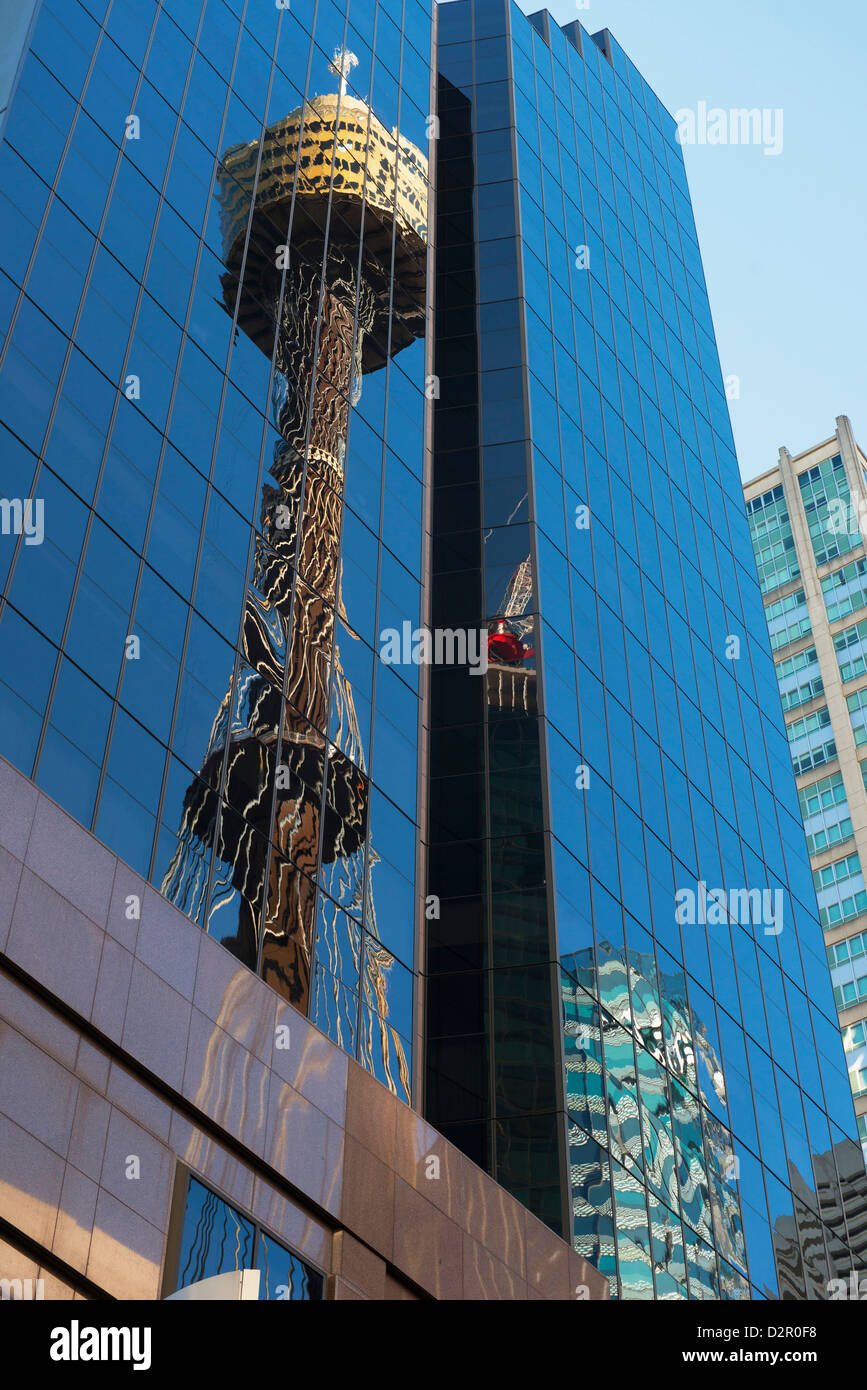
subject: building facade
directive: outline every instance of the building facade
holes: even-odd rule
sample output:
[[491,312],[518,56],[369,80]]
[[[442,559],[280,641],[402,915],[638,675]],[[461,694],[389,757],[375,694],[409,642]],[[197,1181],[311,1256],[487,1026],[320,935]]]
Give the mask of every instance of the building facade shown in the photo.
[[[145,4],[41,9],[5,131],[4,153],[15,209],[7,243],[22,296],[13,304],[1,371],[9,497],[39,498],[46,517],[44,544],[19,534],[6,542],[5,754],[158,889],[408,1101],[411,1097],[417,819],[418,671],[375,663],[378,628],[420,618],[427,230],[427,115],[431,44],[430,14],[416,5],[401,27],[385,5],[349,22],[343,7]],[[29,693],[14,674],[16,662],[34,674]]]
[[867,738],[867,661],[862,650],[867,637],[867,555],[863,526],[867,510],[867,459],[857,445],[849,418],[839,417],[834,437],[793,457],[787,449],[781,449],[778,466],[745,485],[744,490],[782,704],[817,895],[820,919],[865,1161],[867,1155],[867,899],[862,866],[867,860],[867,767],[863,751]]
[[2,1277],[41,1280],[45,1297],[158,1297],[240,1267],[258,1271],[260,1299],[607,1297],[606,1280],[411,1110],[416,1036],[419,670],[377,662],[377,632],[421,619],[424,514],[431,9],[412,0],[348,6],[298,0],[290,7],[218,0],[46,3],[29,33],[21,15],[0,159],[5,162],[2,397],[3,445],[2,768]]
[[[815,1298],[854,1259],[842,1190],[855,1129],[769,657],[683,165],[672,121],[615,41],[496,0],[293,0],[291,7],[243,0],[44,0],[14,30],[19,51],[2,88],[0,684],[1,1240],[10,1278],[43,1278],[59,1297],[158,1297],[239,1267],[259,1270],[259,1297]],[[460,661],[408,651],[427,624],[465,638]]]
[[435,626],[487,629],[490,657],[486,683],[458,667],[432,670],[428,892],[439,900],[440,918],[427,924],[427,1117],[606,1273],[616,1298],[821,1297],[831,1268],[850,1264],[845,1223],[824,1221],[818,1162],[850,1172],[858,1156],[782,720],[779,711],[705,283],[675,122],[614,39],[494,0],[438,7],[438,108],[432,613]]

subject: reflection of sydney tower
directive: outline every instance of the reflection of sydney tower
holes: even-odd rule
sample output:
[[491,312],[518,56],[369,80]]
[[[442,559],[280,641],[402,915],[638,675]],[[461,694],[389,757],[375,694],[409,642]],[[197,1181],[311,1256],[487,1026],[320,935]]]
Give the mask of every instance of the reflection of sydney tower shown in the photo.
[[186,793],[178,847],[163,883],[163,892],[190,911],[206,888],[202,848],[213,839],[221,771],[225,761],[225,797],[214,857],[227,868],[215,870],[209,928],[255,969],[261,912],[265,904],[261,973],[300,1009],[307,1011],[317,866],[358,857],[367,831],[368,785],[352,697],[335,654],[332,704],[340,711],[342,751],[332,747],[325,767],[335,609],[340,606],[339,553],[344,488],[344,459],[350,403],[360,398],[361,378],[425,332],[427,161],[419,150],[389,133],[366,104],[346,94],[346,75],[356,60],[340,50],[331,69],[341,77],[339,93],[314,99],[265,131],[257,179],[258,142],[228,149],[221,192],[224,251],[223,302],[242,330],[275,362],[273,412],[280,436],[262,496],[252,569],[245,597],[240,678],[216,715],[199,782]]

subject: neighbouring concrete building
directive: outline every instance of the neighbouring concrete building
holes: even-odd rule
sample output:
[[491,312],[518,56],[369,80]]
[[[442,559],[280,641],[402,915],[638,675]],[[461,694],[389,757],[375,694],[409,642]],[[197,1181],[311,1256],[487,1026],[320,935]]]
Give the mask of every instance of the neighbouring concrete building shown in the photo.
[[867,887],[863,873],[867,864],[867,501],[867,458],[857,444],[849,418],[839,417],[833,437],[794,456],[781,447],[778,466],[745,484],[744,492],[819,907],[822,928],[863,1150],[867,1162]]

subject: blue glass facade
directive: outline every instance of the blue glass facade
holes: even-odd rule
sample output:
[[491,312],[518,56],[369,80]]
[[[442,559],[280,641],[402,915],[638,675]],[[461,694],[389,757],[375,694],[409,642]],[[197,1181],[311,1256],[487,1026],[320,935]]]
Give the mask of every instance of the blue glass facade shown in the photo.
[[[628,1298],[823,1297],[830,1269],[851,1266],[840,1209],[828,1200],[829,1172],[857,1173],[860,1162],[811,879],[676,124],[613,38],[524,13],[506,0],[461,0],[438,8],[437,298],[433,614],[442,625],[486,623],[492,662],[486,688],[454,672],[433,673],[429,889],[441,898],[441,917],[428,931],[428,1117],[609,1275],[613,1295]],[[777,531],[786,521],[771,497]]]
[[[293,0],[291,7],[243,0],[44,0],[3,130],[0,404],[3,497],[11,504],[0,539],[0,752],[398,1093],[411,1097],[417,820],[418,667],[394,669],[375,661],[378,629],[420,619],[431,7],[414,0]],[[45,523],[39,539],[22,525],[20,511]]]
[[[686,181],[673,121],[613,38],[523,14],[510,0],[291,0],[41,0],[0,135],[0,753],[406,1101],[420,1098],[436,1125],[601,1269],[620,1298],[821,1297],[829,1275],[853,1266],[838,1179],[862,1168],[791,767],[793,757],[828,761],[828,732],[811,714],[790,751],[783,726]],[[201,1183],[188,1186],[185,1261],[200,1276],[214,1269],[198,1225],[213,1219],[266,1270],[273,1236]],[[485,633],[490,669],[380,659],[384,638],[422,624]],[[785,507],[768,499],[768,575],[793,577]],[[280,1288],[316,1297],[316,1273],[276,1246]]]

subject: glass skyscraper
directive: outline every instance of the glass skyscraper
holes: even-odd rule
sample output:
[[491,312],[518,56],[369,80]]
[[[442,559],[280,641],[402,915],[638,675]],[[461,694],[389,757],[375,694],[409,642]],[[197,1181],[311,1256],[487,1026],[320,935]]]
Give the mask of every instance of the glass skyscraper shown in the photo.
[[438,7],[437,330],[432,592],[436,624],[487,626],[491,661],[486,684],[450,668],[433,670],[429,890],[443,901],[428,931],[427,1112],[433,1122],[584,1253],[623,1298],[822,1297],[829,1268],[852,1267],[843,1220],[819,1221],[827,1165],[855,1175],[859,1160],[806,854],[676,123],[611,35],[524,14],[505,0],[462,0]]
[[[301,1179],[295,1171],[309,1130],[270,1115],[267,1167],[251,1138],[258,1094],[277,1095],[280,1058],[269,1032],[239,1085],[240,1116],[224,1118],[221,1069],[170,1078],[173,1059],[142,1060],[131,1027],[92,1035],[176,1103],[223,1124],[257,1182],[236,1192],[177,1140],[173,1233],[155,1257],[163,1288],[225,1272],[218,1255],[233,1238],[295,1298],[317,1297],[347,1266],[327,1254],[333,1230],[378,1252],[382,1278],[449,1297],[400,1233],[425,1226],[403,1217],[383,1237],[374,1221],[417,1172],[394,1138],[412,1120],[415,1160],[443,1141],[393,1097],[408,1103],[506,1190],[481,1187],[502,1221],[511,1193],[596,1268],[617,1298],[824,1298],[828,1280],[854,1267],[848,1186],[863,1172],[696,237],[676,125],[614,39],[498,0],[44,0],[8,27],[20,55],[0,73],[0,755],[173,907],[178,936],[216,939],[240,964],[210,1015],[205,965],[183,972],[164,943],[147,947],[181,1001],[214,1023],[212,1049],[228,1070],[250,999],[277,995],[314,1024],[300,1075],[322,1124]],[[481,642],[482,662],[426,662],[406,651],[423,628]],[[308,1241],[259,1191],[288,1172]],[[343,1202],[328,1138],[342,1116],[354,1134]],[[13,920],[9,950],[15,976],[34,973]],[[476,1210],[450,1197],[453,1223]],[[309,1222],[327,1232],[311,1253]]]

